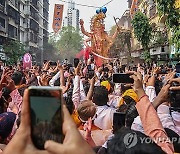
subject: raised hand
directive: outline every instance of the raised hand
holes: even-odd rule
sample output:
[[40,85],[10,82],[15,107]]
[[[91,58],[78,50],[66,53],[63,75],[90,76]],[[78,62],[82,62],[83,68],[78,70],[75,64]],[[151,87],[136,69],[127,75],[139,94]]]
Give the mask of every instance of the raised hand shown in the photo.
[[67,109],[65,105],[63,105],[63,114],[64,114],[63,130],[65,137],[63,144],[60,144],[53,141],[47,141],[45,144],[45,149],[49,152],[53,154],[75,154],[73,153],[81,154],[85,154],[83,153],[90,154],[94,154],[93,150],[90,147],[83,139],[78,130]]

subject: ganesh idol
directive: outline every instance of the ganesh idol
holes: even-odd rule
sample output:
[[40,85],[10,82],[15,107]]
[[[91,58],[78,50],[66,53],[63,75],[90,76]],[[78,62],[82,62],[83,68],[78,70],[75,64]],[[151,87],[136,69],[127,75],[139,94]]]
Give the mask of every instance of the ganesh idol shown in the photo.
[[81,18],[80,22],[81,28],[82,33],[88,37],[84,42],[85,47],[86,45],[85,53],[85,57],[84,55],[85,61],[89,58],[89,56],[90,54],[94,56],[95,62],[96,60],[97,65],[101,65],[103,62],[104,61],[110,59],[109,56],[109,50],[113,43],[118,33],[119,29],[119,27],[116,28],[116,30],[112,36],[108,35],[109,34],[105,31],[105,27],[104,20],[106,16],[107,9],[108,8],[104,7],[97,10],[96,11],[97,14],[92,17],[91,22],[90,28],[90,32],[87,32],[84,27],[84,22]]

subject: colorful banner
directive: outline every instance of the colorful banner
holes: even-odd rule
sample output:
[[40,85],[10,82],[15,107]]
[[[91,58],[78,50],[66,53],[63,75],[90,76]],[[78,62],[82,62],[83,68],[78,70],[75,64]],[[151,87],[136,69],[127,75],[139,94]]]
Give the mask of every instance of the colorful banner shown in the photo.
[[23,58],[23,67],[26,71],[26,69],[31,69],[32,65],[32,56],[28,53],[26,53]]
[[55,33],[56,33],[61,29],[63,17],[63,11],[64,5],[56,4],[55,5],[54,12],[54,16],[53,23],[52,27]]

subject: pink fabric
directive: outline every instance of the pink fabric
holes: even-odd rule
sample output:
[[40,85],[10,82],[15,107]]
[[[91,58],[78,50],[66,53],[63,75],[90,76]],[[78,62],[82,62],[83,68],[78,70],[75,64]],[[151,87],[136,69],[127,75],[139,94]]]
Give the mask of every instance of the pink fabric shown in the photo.
[[[179,112],[176,112],[174,111],[171,114],[172,115],[173,121],[175,125],[177,130],[178,130],[178,132],[180,133],[180,113]],[[180,134],[179,134],[180,135]]]
[[[84,58],[86,62],[87,62],[87,61],[89,58],[89,56],[91,52],[91,48],[88,48],[84,49]],[[94,59],[97,66],[101,66],[103,63],[103,62],[102,58],[98,57],[95,55],[94,54]]]
[[64,73],[64,77],[66,78],[70,76],[70,75],[67,71],[65,72]]
[[154,140],[157,144],[158,145],[162,148],[162,150],[169,154],[173,154],[174,150],[172,143],[166,142],[169,140],[167,135],[161,123],[156,111],[150,102],[148,98],[149,97],[143,97],[136,105],[136,107],[141,119],[145,134]]
[[79,76],[75,76],[74,83],[73,91],[72,100],[74,104],[75,107],[75,111],[77,109],[80,102],[80,77]]
[[[158,115],[164,128],[168,128],[172,130],[178,134],[179,136],[180,134],[180,130],[178,129],[178,125],[175,125],[175,124],[174,120],[170,114],[169,106],[165,105],[160,105],[157,110]],[[179,114],[178,119],[180,119],[180,115]]]
[[88,70],[87,71],[87,67],[86,66],[83,70],[83,75],[85,76]]
[[15,107],[17,111],[16,115],[16,119],[14,123],[14,126],[13,126],[11,134],[8,136],[7,141],[8,142],[10,141],[16,132],[17,128],[17,126],[16,122],[18,118],[18,115],[21,111],[22,105],[22,101],[23,99],[18,90],[19,89],[16,89],[10,93],[11,99],[12,97],[12,102],[10,102],[8,108],[7,107],[7,112],[13,112],[14,110],[13,111],[14,107]]
[[18,115],[21,110],[22,106],[22,99],[23,99],[18,90],[19,89],[16,89],[10,93],[11,99],[12,97],[12,102],[10,102],[8,108],[7,107],[7,112],[13,112],[12,107],[15,106],[16,106],[18,111],[17,112]]

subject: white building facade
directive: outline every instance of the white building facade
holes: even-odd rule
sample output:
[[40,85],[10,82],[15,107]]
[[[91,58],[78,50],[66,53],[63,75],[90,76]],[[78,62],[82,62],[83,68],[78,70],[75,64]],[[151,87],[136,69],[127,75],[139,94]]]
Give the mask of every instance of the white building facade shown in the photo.
[[67,15],[64,19],[63,24],[63,26],[67,27],[65,26],[71,26],[75,28],[77,30],[79,30],[79,10],[75,8],[75,2],[71,0],[67,2],[69,3],[68,6]]

